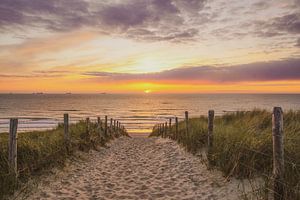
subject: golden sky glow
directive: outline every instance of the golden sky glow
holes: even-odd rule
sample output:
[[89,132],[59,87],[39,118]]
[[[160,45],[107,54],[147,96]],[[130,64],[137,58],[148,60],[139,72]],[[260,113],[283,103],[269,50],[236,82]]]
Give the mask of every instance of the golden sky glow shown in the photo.
[[299,1],[290,0],[280,1],[264,1],[260,0],[250,1],[225,0],[217,1],[184,1],[176,0],[156,1],[152,0],[137,3],[137,0],[113,1],[75,0],[71,6],[67,2],[56,4],[57,0],[42,3],[28,4],[4,3],[3,7],[10,10],[11,14],[5,17],[0,14],[0,92],[4,93],[8,92],[95,93],[101,92],[116,93],[252,93],[300,93],[300,41],[299,37],[300,7]]

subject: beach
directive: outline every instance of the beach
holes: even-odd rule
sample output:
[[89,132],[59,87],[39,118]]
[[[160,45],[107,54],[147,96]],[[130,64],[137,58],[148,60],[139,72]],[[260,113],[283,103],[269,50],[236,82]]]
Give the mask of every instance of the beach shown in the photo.
[[[220,172],[207,170],[207,166],[203,164],[199,158],[188,153],[183,149],[174,141],[168,139],[156,138],[145,138],[141,137],[133,138],[123,137],[109,143],[107,147],[103,147],[97,151],[90,151],[84,160],[72,162],[63,170],[58,172],[54,175],[47,176],[30,194],[26,199],[175,199],[216,199],[220,200],[224,199],[239,199],[243,192],[238,189],[238,185],[236,181],[229,181],[224,178]],[[24,198],[20,194],[19,199]]]

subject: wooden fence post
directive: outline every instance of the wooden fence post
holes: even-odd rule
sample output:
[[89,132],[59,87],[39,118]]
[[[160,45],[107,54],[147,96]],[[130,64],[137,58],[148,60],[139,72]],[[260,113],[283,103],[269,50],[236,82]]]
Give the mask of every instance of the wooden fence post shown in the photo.
[[274,107],[273,110],[272,121],[272,125],[273,147],[273,165],[274,187],[274,200],[282,200],[285,198],[284,185],[284,148],[283,139],[284,135],[283,130],[283,112],[281,108],[282,107]]
[[189,122],[188,111],[185,111],[185,118],[186,132],[186,136],[190,135],[189,134]]
[[110,129],[112,129],[113,125],[113,118],[111,118],[110,121]]
[[160,136],[163,137],[163,130],[164,128],[162,123],[160,123],[161,129],[161,131]]
[[101,118],[99,117],[97,117],[97,123],[100,129],[101,129]]
[[115,119],[113,122],[113,130],[116,131],[116,127],[117,129],[116,124],[117,123]]
[[86,119],[86,130],[87,140],[90,141],[90,119],[88,116]]
[[119,121],[115,122],[117,123],[116,132],[117,136],[119,133],[119,125],[120,125]]
[[166,124],[164,121],[162,124],[163,127],[163,131],[162,129],[163,133],[162,134],[163,138],[166,138],[167,137],[166,132],[167,131],[166,128],[167,130]]
[[163,122],[162,124],[162,138],[164,138],[165,134],[165,126]]
[[102,129],[101,118],[99,117],[97,117],[97,122],[98,132],[100,139],[101,141],[102,139]]
[[158,124],[158,135],[161,135],[161,124]]
[[105,120],[104,129],[104,134],[106,138],[108,135],[108,129],[107,131],[108,127],[108,118],[109,117],[105,116]]
[[18,119],[14,118],[12,119],[10,119],[10,123],[9,140],[9,147],[8,151],[9,155],[8,156],[9,166],[11,171],[16,177],[18,176],[17,163],[17,135]]
[[208,137],[207,152],[207,156],[209,163],[212,161],[212,156],[213,140],[213,135],[214,119],[214,110],[209,110],[208,113]]
[[70,114],[66,113],[64,115],[64,138],[67,151],[69,152],[70,148],[70,142],[69,127],[69,115]]
[[168,136],[168,122],[165,122],[165,138],[169,137]]
[[160,135],[162,138],[163,134],[163,126],[160,122]]
[[177,141],[178,137],[178,117],[176,117],[175,120],[175,138]]
[[171,130],[172,122],[172,118],[170,118],[169,121],[169,138],[172,138],[172,128]]

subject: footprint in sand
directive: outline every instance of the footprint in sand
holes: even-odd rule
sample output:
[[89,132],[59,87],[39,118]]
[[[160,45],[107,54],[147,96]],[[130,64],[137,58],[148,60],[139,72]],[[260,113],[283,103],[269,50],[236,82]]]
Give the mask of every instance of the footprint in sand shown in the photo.
[[101,199],[105,200],[110,199],[159,199],[163,200],[180,199],[215,199],[222,200],[229,199],[231,200],[240,199],[239,194],[234,183],[216,184],[216,180],[224,180],[219,174],[214,174],[206,169],[199,159],[188,154],[173,141],[167,139],[151,138],[127,138],[123,137],[113,141],[109,144],[110,148],[108,149],[103,148],[99,151],[93,151],[88,154],[90,156],[84,161],[78,162],[71,164],[66,172],[58,177],[49,177],[45,184],[39,186],[39,192],[32,193],[27,199]]

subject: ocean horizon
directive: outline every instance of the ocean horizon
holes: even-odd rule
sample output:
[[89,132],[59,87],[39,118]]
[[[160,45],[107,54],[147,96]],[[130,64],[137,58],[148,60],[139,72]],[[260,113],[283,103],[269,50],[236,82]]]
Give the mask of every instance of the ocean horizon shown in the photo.
[[184,116],[184,111],[189,111],[191,117],[197,117],[201,115],[206,115],[209,109],[214,109],[217,115],[222,115],[229,112],[240,111],[246,111],[256,109],[265,109],[271,111],[274,106],[281,106],[284,111],[291,110],[300,110],[300,94],[219,94],[156,94],[154,93],[148,94],[82,94],[70,93],[62,94],[36,93],[32,94],[0,94],[0,132],[8,132],[10,118],[19,118],[19,131],[45,130],[55,128],[58,124],[63,122],[63,114],[69,112],[71,123],[75,123],[88,117],[95,121],[98,115],[103,119],[106,114],[109,117],[120,121],[127,129],[130,134],[149,134],[152,130],[153,126],[159,122],[163,122],[176,116],[182,121]]

